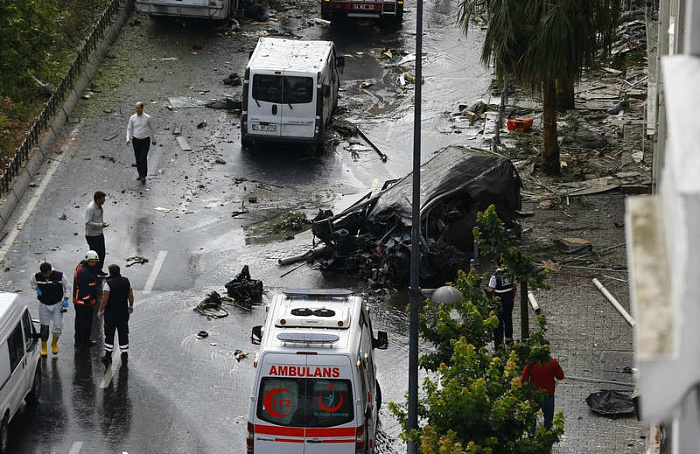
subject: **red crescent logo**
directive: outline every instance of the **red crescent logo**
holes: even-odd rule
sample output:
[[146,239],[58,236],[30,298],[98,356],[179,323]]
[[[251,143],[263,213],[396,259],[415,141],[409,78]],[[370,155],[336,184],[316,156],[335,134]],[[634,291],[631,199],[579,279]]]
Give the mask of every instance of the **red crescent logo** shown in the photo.
[[339,401],[337,405],[333,407],[327,407],[323,404],[322,400],[321,393],[319,393],[318,398],[318,402],[319,406],[321,409],[330,413],[337,411],[341,406],[343,402],[343,397],[341,393],[339,393],[340,399],[339,397]]
[[263,404],[265,411],[274,417],[279,418],[283,418],[287,417],[291,413],[281,413],[277,411],[273,408],[272,400],[274,397],[276,395],[283,392],[290,393],[289,389],[281,388],[275,388],[267,392],[263,400]]

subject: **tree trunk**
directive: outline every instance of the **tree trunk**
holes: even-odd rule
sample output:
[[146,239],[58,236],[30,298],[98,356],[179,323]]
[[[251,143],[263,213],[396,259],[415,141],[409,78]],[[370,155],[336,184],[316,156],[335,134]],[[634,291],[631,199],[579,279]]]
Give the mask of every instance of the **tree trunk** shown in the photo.
[[543,92],[543,135],[541,157],[540,162],[543,172],[548,176],[560,176],[560,155],[557,134],[556,88],[554,79],[550,78],[545,82]]
[[574,92],[575,84],[573,78],[558,78],[556,82],[557,110],[561,112],[575,109]]
[[502,85],[501,94],[499,107],[493,144],[492,150],[497,153],[497,144],[501,144],[500,137],[500,131],[503,126],[503,116],[507,97],[508,89],[507,78],[503,78]]

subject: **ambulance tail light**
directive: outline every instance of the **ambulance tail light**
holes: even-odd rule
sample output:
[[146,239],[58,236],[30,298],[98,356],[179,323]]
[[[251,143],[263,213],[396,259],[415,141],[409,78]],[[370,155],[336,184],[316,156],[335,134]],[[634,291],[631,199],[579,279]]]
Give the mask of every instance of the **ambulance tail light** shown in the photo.
[[364,424],[357,427],[356,432],[356,454],[361,454],[365,453],[365,429]]
[[247,448],[246,454],[254,454],[254,445],[255,425],[250,422],[249,421],[247,425],[248,431],[246,442]]

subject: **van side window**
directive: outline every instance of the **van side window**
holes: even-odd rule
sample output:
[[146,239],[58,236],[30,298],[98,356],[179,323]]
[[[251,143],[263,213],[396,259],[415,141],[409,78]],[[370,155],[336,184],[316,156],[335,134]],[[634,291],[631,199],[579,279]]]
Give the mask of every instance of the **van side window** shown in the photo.
[[25,310],[22,317],[22,321],[24,330],[24,336],[26,348],[26,351],[31,351],[34,347],[37,341],[35,334],[35,330],[28,310]]
[[354,417],[352,386],[349,380],[309,378],[286,378],[266,377],[262,380],[257,401],[257,415],[260,419],[277,425],[297,427],[331,427],[353,421]]
[[24,357],[24,348],[22,324],[19,321],[18,323],[10,335],[7,340],[9,349],[11,371],[14,371]]

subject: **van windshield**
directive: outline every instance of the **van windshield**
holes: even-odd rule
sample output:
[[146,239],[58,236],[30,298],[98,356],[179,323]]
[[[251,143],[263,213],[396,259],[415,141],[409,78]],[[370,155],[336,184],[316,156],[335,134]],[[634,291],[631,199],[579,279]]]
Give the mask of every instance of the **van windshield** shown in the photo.
[[265,421],[283,426],[306,427],[331,427],[350,422],[354,419],[352,386],[349,380],[305,378],[289,378],[267,377],[262,380],[257,401],[257,417]]
[[313,79],[310,77],[290,76],[286,76],[262,74],[256,74],[253,76],[252,89],[252,94],[253,98],[259,101],[289,104],[300,104],[313,102]]

